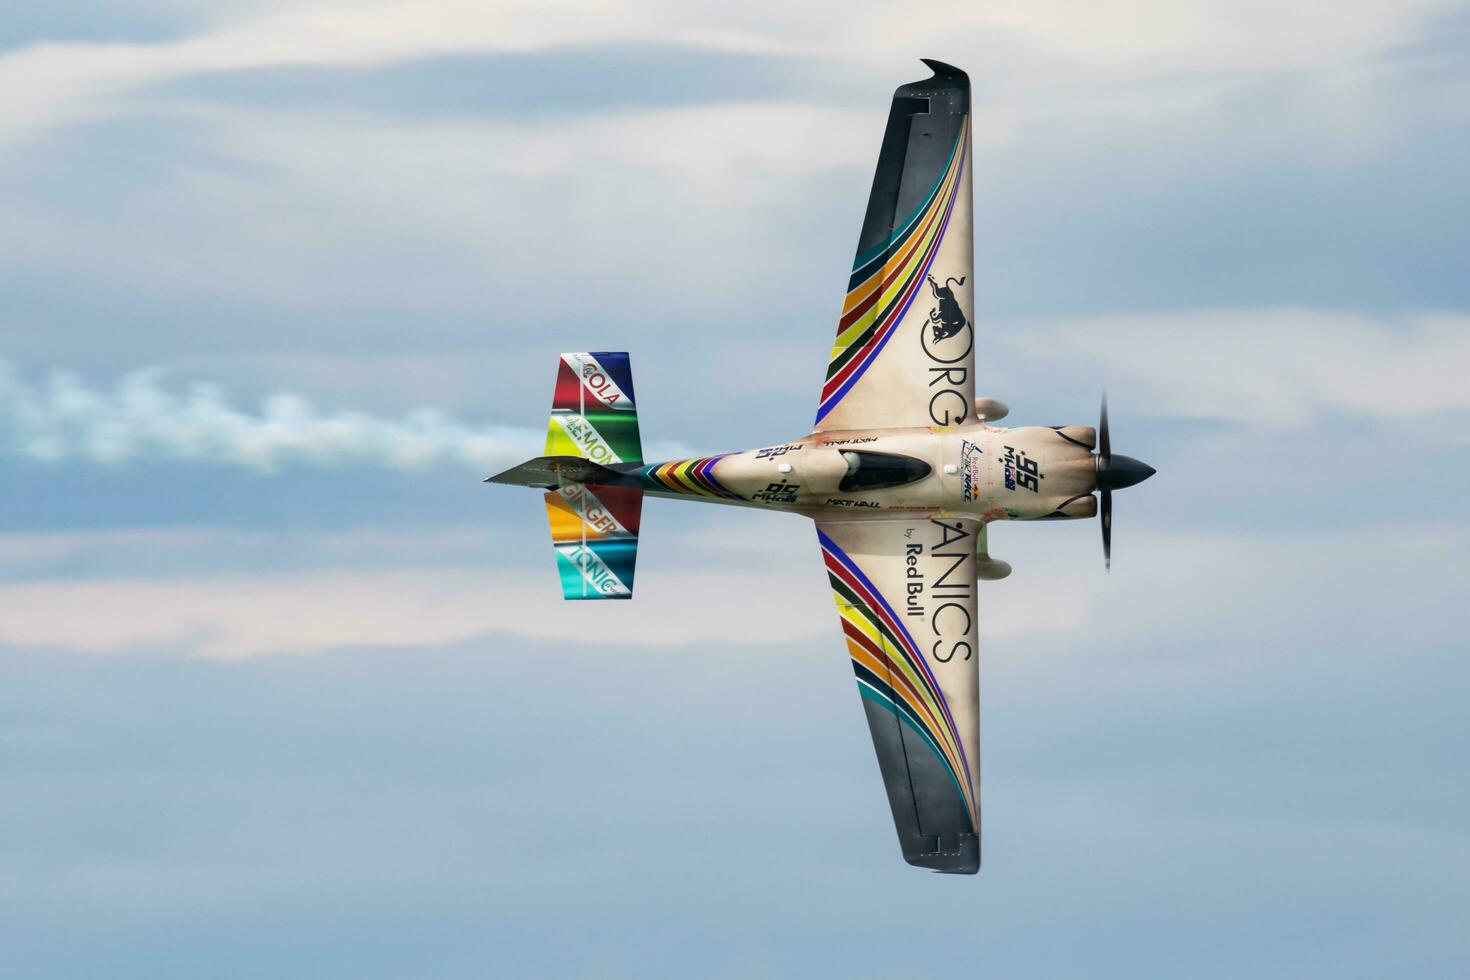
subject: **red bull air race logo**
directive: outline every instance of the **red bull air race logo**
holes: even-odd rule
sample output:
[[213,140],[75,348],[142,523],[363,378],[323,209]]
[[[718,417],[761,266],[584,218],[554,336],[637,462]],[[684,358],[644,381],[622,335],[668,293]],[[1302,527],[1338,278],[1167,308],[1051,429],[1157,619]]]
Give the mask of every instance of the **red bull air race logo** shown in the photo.
[[920,331],[921,346],[929,360],[929,388],[936,389],[929,400],[929,415],[936,425],[952,425],[965,422],[972,405],[965,391],[969,381],[966,361],[973,347],[973,327],[955,295],[955,287],[964,285],[965,277],[948,277],[942,287],[931,274],[927,279],[936,303]]
[[969,502],[979,499],[982,485],[982,450],[973,442],[964,439],[962,443],[961,458],[961,469],[962,500]]

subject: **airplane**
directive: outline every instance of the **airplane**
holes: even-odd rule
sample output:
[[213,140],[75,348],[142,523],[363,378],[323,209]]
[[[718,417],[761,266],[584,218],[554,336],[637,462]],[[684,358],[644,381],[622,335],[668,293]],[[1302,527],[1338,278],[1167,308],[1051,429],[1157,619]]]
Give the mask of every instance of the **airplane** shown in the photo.
[[963,70],[925,58],[933,77],[901,86],[894,93],[856,254],[811,432],[787,442],[739,452],[653,463],[643,462],[630,358],[624,351],[561,354],[545,453],[485,481],[543,489],[565,599],[631,599],[642,502],[645,496],[761,508],[807,516],[814,524],[904,858],[912,865],[943,873],[976,874],[980,865],[977,583],[1009,576],[1011,565],[988,554],[987,527],[990,522],[1100,518],[1105,563],[1111,566],[1112,494],[1154,475],[1147,463],[1112,452],[1105,394],[1098,425],[997,427],[1009,411],[1001,401],[975,395],[970,85]]

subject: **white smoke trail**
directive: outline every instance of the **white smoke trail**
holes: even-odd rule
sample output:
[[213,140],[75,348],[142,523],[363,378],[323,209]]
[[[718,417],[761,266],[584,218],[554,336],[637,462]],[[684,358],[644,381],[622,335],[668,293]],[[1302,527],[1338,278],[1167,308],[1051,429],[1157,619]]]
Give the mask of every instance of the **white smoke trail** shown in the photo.
[[[39,462],[113,464],[140,460],[235,464],[270,473],[297,464],[317,466],[374,465],[406,470],[449,464],[485,470],[512,465],[541,452],[546,430],[498,425],[469,426],[445,410],[425,406],[393,419],[356,411],[323,411],[298,394],[280,393],[264,399],[255,413],[234,407],[217,384],[190,383],[178,394],[163,387],[160,369],[143,369],[123,377],[110,392],[95,390],[70,371],[53,371],[43,383],[27,383],[5,362],[0,360],[0,454]],[[658,447],[678,457],[680,447]]]

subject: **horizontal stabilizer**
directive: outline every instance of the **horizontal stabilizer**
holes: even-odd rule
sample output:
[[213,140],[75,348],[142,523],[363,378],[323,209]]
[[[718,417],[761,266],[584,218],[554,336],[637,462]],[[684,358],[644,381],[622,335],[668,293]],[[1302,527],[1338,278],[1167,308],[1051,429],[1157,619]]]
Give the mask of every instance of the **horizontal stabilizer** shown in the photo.
[[616,484],[626,479],[622,474],[584,458],[573,456],[544,456],[528,460],[499,474],[487,478],[485,482],[550,489],[557,488],[569,484],[597,483]]

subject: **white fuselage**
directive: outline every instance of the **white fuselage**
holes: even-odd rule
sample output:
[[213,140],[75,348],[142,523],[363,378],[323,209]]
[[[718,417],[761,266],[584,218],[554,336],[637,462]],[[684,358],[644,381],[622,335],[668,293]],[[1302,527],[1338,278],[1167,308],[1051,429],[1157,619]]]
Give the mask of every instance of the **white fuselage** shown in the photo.
[[[1091,453],[1095,430],[1084,426],[1003,428],[978,423],[941,428],[904,428],[817,432],[783,444],[718,457],[708,473],[738,499],[704,497],[722,502],[793,511],[825,520],[903,515],[964,514],[985,520],[1093,517],[1096,512],[1096,457]],[[854,466],[874,457],[916,460],[927,466],[928,473],[898,485],[867,489],[851,485]],[[690,495],[652,488],[647,491],[659,496],[677,497]]]

